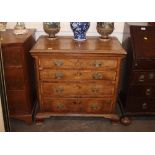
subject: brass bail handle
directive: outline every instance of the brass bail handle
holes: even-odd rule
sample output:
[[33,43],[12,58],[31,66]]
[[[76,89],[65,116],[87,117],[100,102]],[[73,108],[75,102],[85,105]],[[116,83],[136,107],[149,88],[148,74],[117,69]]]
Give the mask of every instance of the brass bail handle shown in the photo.
[[56,60],[55,59],[54,64],[59,67],[63,65],[65,63],[61,60]]
[[63,78],[64,77],[64,73],[62,72],[56,72],[55,75],[56,78],[59,79]]

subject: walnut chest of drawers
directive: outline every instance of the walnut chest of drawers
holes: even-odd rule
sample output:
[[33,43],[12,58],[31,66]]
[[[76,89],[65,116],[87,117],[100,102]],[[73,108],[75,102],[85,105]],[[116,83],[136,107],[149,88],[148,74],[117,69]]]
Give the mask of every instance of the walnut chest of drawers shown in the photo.
[[155,28],[154,26],[150,26],[146,23],[126,23],[125,26],[123,40],[123,45],[126,50],[128,54],[126,58],[123,66],[124,66],[122,85],[122,87],[120,93],[120,104],[125,117],[127,122],[127,116],[138,115],[150,115],[155,114]]
[[98,37],[90,37],[85,41],[81,42],[77,42],[72,39],[72,37],[58,37],[57,39],[53,40],[48,39],[46,36],[41,36],[34,47],[31,51],[31,53],[35,60],[36,70],[37,89],[38,93],[39,105],[39,110],[36,116],[36,119],[41,121],[45,118],[52,116],[100,116],[108,118],[112,120],[118,120],[117,114],[115,109],[118,90],[119,74],[120,70],[121,60],[124,56],[126,54],[119,42],[114,36],[111,40],[106,42],[100,41]]
[[34,34],[35,34],[35,30],[29,30],[27,34],[21,35],[16,36],[18,35],[13,34],[13,29],[12,31],[11,29],[4,32],[1,32],[2,46],[2,51],[4,66],[4,70],[6,87],[8,103],[10,118],[15,118],[26,121],[26,122],[31,123],[32,121],[32,115],[35,103],[35,95],[34,76],[33,59],[29,52],[29,51],[35,43]]

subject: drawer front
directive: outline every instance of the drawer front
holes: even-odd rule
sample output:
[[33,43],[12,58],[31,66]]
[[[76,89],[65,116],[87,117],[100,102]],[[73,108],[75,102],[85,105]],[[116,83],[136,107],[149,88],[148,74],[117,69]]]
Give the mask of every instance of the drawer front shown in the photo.
[[143,99],[131,98],[128,103],[127,106],[128,111],[131,112],[155,112],[155,99],[149,99],[145,98]]
[[42,95],[47,96],[45,97],[52,96],[62,96],[66,97],[71,96],[95,96],[109,95],[113,95],[114,93],[114,86],[113,84],[99,83],[89,83],[85,84],[81,83],[73,83],[69,82],[71,83],[42,83],[41,87],[42,89]]
[[8,90],[23,90],[25,85],[24,84],[25,80],[24,76],[23,69],[19,68],[7,68],[6,67],[5,72],[6,86]]
[[148,69],[154,70],[155,62],[155,58],[153,59],[140,59],[142,60],[138,59],[133,65],[134,70],[135,69],[148,70],[150,70]]
[[116,76],[116,72],[114,71],[100,71],[84,70],[58,70],[42,69],[44,70],[40,71],[40,79],[43,80],[115,80]]
[[55,68],[103,68],[101,69],[106,68],[104,69],[111,68],[116,68],[117,66],[117,59],[108,59],[110,58],[104,59],[94,59],[96,58],[92,59],[74,59],[68,58],[64,59],[58,58],[59,59],[51,58],[41,58],[40,57],[39,62],[40,67],[45,68],[52,68],[50,67]]
[[85,109],[86,113],[91,113],[95,114],[110,113],[112,110],[112,103],[113,105],[112,99],[108,98],[103,98],[105,99],[88,99],[86,102],[86,104]]
[[21,66],[22,66],[23,58],[21,49],[19,47],[15,47],[9,46],[4,48],[3,49],[3,53],[4,67]]
[[14,115],[17,114],[24,114],[29,112],[28,106],[27,103],[27,99],[26,92],[24,91],[7,91],[7,96],[8,100],[9,110],[10,114]]
[[138,83],[155,83],[155,71],[150,72],[152,71],[148,72],[135,72],[137,71],[133,72],[132,78],[134,79],[132,79],[133,83],[137,84]]
[[69,99],[64,98],[58,99],[60,98],[55,98],[53,99],[45,99],[43,100],[43,104],[41,110],[42,111],[47,112],[64,113],[78,113],[95,114],[110,113],[111,111],[112,101],[113,100],[109,98],[105,99],[96,99],[90,98],[92,99],[87,98],[81,99],[83,98],[67,98]]
[[153,97],[155,98],[155,86],[145,85],[147,86],[134,86],[130,88],[129,93],[131,96],[138,97],[150,97],[148,98]]

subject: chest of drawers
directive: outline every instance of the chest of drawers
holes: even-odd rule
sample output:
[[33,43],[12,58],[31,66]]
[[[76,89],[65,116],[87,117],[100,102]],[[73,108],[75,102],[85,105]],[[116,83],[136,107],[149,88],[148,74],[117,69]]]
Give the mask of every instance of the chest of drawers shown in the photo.
[[124,56],[125,52],[116,38],[112,38],[110,41],[106,42],[101,41],[96,37],[89,37],[86,41],[80,42],[76,42],[70,37],[59,37],[55,40],[50,40],[45,36],[41,36],[34,47],[31,51],[31,53],[35,60],[36,70],[36,75],[37,87],[39,103],[39,109],[36,118],[39,121],[51,116],[100,116],[108,118],[112,120],[119,120],[115,109],[118,90],[119,75],[121,60]]
[[26,122],[31,123],[32,121],[32,115],[35,103],[35,96],[34,75],[33,60],[29,52],[29,51],[35,43],[34,34],[35,34],[35,30],[29,30],[27,34],[17,36],[13,34],[13,30],[8,30],[5,32],[1,32],[2,44],[2,51],[4,66],[4,70],[6,87],[8,103],[10,117],[26,121]]
[[123,45],[126,50],[128,53],[127,57],[124,63],[124,71],[123,76],[122,87],[120,95],[120,104],[122,108],[122,110],[125,116],[138,115],[150,115],[155,114],[155,28],[154,26],[150,26],[146,23],[126,23],[125,25],[123,41]]

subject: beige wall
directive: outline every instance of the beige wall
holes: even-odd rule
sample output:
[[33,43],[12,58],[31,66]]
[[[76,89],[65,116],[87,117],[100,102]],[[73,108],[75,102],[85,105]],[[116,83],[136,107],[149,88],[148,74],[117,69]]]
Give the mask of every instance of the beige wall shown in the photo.
[[[36,28],[37,30],[36,37],[38,38],[39,35],[45,34],[42,27],[42,22],[25,22],[26,27],[29,28]],[[122,35],[124,24],[124,22],[115,22],[115,29],[113,33],[111,34],[114,36],[118,37],[118,38],[120,41],[121,43],[122,39]],[[70,27],[70,23],[68,22],[61,22],[61,29],[59,33],[57,34],[60,35],[68,35],[72,36],[73,34]],[[87,33],[87,36],[96,36],[96,35],[98,36],[99,35],[96,30],[96,22],[91,22],[90,25],[90,27]],[[16,23],[14,22],[8,22],[7,24],[7,28],[14,28],[14,27]]]
[[1,101],[1,97],[0,100],[0,132],[4,131],[4,125],[2,112]]

